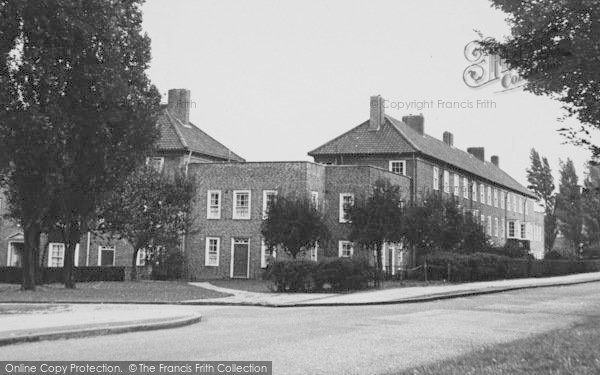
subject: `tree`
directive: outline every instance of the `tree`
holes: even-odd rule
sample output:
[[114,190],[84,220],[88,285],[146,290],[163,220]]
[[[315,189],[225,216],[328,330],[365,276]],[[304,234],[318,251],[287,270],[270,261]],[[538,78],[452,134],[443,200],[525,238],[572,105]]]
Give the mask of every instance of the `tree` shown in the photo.
[[[43,206],[36,208],[37,215],[47,211],[48,221],[61,233],[66,247],[64,261],[65,287],[74,288],[73,271],[75,247],[104,197],[138,167],[158,136],[156,121],[159,112],[160,96],[145,74],[150,60],[150,40],[142,31],[141,0],[90,0],[85,2],[74,0],[47,0],[43,1],[22,1],[14,14],[17,20],[17,35],[12,44],[13,55],[5,81],[12,89],[8,97],[17,102],[4,116],[15,119],[20,115],[21,125],[9,122],[8,127],[39,125],[34,128],[35,137],[45,136],[46,157],[49,161],[49,183],[42,185],[48,198]],[[37,153],[35,141],[32,145],[27,144],[28,139],[22,139],[19,148]],[[22,199],[36,199],[29,194]]]
[[556,200],[554,180],[550,166],[546,157],[541,158],[538,152],[532,148],[530,155],[531,166],[527,171],[527,178],[529,183],[528,188],[537,196],[545,210],[544,227],[545,248],[548,252],[553,248],[557,233],[556,204]]
[[589,245],[600,247],[600,166],[589,161],[587,175],[584,184],[582,199],[583,222],[585,229],[585,236]]
[[578,249],[579,245],[582,241],[582,226],[583,222],[582,215],[582,207],[580,187],[578,184],[578,179],[572,159],[567,158],[566,162],[560,162],[560,177],[559,192],[556,199],[556,212],[560,230],[563,235],[572,245],[574,250]]
[[296,198],[276,197],[273,201],[269,202],[267,209],[267,216],[261,225],[261,233],[265,240],[266,246],[271,249],[280,247],[295,260],[300,252],[313,247],[318,243],[324,243],[329,237],[329,233],[321,214],[307,198]]
[[567,137],[577,144],[589,147],[596,157],[600,157],[600,146],[597,135],[600,128],[600,56],[600,8],[595,0],[553,0],[539,1],[491,0],[494,6],[509,14],[507,20],[511,28],[511,36],[503,42],[493,40],[482,43],[486,50],[501,57],[526,80],[525,89],[537,95],[548,95],[561,101],[568,116],[573,116],[582,123],[579,129],[561,129]]
[[138,253],[141,249],[150,250],[161,248],[172,248],[179,245],[182,233],[188,228],[189,220],[189,210],[194,189],[192,183],[184,177],[179,175],[170,177],[160,173],[149,167],[144,167],[134,173],[126,179],[125,183],[117,187],[106,201],[101,209],[101,223],[100,228],[103,232],[119,236],[127,241],[133,247],[131,279],[136,281],[136,264]]
[[367,249],[375,251],[377,274],[375,280],[376,287],[380,286],[382,266],[382,257],[383,245],[386,243],[396,243],[401,241],[403,237],[402,224],[403,226],[403,210],[402,206],[403,202],[400,187],[392,184],[387,180],[377,180],[373,187],[372,194],[365,200],[355,202],[353,206],[348,209],[348,215],[351,225],[349,239]]

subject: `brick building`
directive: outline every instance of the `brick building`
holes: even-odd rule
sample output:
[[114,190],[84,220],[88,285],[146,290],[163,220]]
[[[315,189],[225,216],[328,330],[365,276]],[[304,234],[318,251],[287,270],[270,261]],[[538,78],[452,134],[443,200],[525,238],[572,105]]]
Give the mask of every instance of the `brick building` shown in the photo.
[[498,156],[493,156],[486,162],[484,147],[470,147],[466,152],[455,147],[452,133],[445,131],[441,141],[425,133],[425,123],[422,115],[403,117],[401,121],[385,114],[385,101],[379,96],[372,96],[370,103],[370,119],[310,152],[315,162],[328,165],[372,165],[411,178],[410,199],[417,203],[429,192],[438,191],[447,197],[454,197],[463,208],[478,217],[486,232],[497,245],[502,245],[510,238],[529,240],[531,250],[535,257],[542,258],[544,250],[543,227],[543,214],[536,211],[536,196],[501,169]]
[[[322,214],[331,233],[330,242],[321,244],[315,249],[307,249],[303,255],[314,260],[324,257],[351,256],[358,251],[348,239],[349,225],[344,216],[344,204],[354,200],[366,198],[371,192],[374,184],[378,179],[387,179],[407,193],[410,188],[410,178],[375,166],[347,165],[326,165],[307,162],[253,162],[249,163],[203,163],[190,165],[189,174],[197,177],[196,197],[193,210],[195,222],[186,238],[185,247],[189,278],[198,279],[231,277],[248,278],[259,278],[262,270],[266,266],[269,255],[260,234],[260,227],[265,215],[268,201],[274,196],[296,197],[309,199]],[[391,245],[387,250],[391,255],[385,265],[393,268],[395,259],[401,258],[402,250]]]
[[[168,91],[168,103],[163,105],[162,112],[157,121],[157,125],[160,130],[160,136],[154,153],[148,158],[147,162],[152,164],[157,170],[172,174],[176,172],[187,173],[187,168],[190,163],[235,161],[240,163],[244,160],[189,121],[190,108],[195,103],[190,99],[190,90],[180,89],[174,89]],[[132,247],[126,242],[106,235],[102,235],[89,232],[84,235],[76,249],[75,256],[75,266],[131,266]],[[20,266],[23,243],[23,233],[16,224],[8,220],[0,219],[0,265]],[[43,236],[40,252],[42,264],[51,267],[61,267],[64,262],[64,245],[57,235]],[[5,199],[0,199],[0,215],[5,213]],[[143,265],[144,260],[142,252],[138,259],[138,265]]]

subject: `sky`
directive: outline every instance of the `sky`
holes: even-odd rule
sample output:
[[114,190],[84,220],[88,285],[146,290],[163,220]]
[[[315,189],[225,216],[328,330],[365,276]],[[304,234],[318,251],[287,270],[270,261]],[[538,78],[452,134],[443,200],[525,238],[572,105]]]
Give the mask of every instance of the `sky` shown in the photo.
[[252,0],[148,0],[144,6],[144,28],[152,40],[152,60],[149,76],[165,98],[170,88],[185,88],[191,90],[191,121],[239,155],[250,161],[312,160],[306,153],[369,119],[369,96],[381,94],[388,102],[387,114],[399,119],[404,115],[422,113],[425,118],[425,133],[440,139],[444,130],[454,133],[454,146],[464,150],[472,146],[485,147],[486,159],[498,154],[501,168],[525,185],[530,149],[534,147],[549,160],[557,180],[559,159],[572,158],[581,179],[589,151],[564,143],[556,129],[576,122],[570,119],[563,124],[557,120],[565,114],[559,103],[549,98],[536,96],[517,88],[506,91],[498,79],[480,88],[468,87],[463,78],[464,69],[473,64],[465,56],[465,47],[481,33],[485,36],[502,37],[509,32],[503,13],[491,7],[489,0],[424,0],[416,1],[378,0]]

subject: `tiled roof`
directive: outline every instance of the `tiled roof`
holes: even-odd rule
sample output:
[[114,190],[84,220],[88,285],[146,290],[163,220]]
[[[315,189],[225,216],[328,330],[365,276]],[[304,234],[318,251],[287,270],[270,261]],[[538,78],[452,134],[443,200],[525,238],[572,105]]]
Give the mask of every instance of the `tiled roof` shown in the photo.
[[490,162],[483,162],[472,155],[457,148],[449,146],[443,142],[426,134],[421,135],[403,122],[386,115],[386,121],[378,131],[369,131],[369,120],[363,123],[309,153],[310,156],[323,155],[350,154],[381,154],[418,152],[441,161],[510,189],[534,198],[534,194],[501,169]]
[[201,154],[226,160],[237,161],[243,162],[245,160],[233,152],[203,131],[191,123],[185,125],[171,114],[166,108],[159,117],[158,122],[160,129],[160,138],[157,145],[159,150],[181,150]]

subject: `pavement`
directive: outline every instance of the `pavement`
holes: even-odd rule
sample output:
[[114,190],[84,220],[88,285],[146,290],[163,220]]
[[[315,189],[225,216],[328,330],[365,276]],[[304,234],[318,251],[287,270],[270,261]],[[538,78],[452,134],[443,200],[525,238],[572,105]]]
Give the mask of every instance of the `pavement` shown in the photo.
[[323,293],[262,293],[243,291],[215,286],[208,282],[189,283],[203,288],[231,294],[233,296],[220,298],[184,301],[181,303],[195,305],[240,305],[274,307],[342,306],[377,305],[421,302],[468,296],[495,293],[514,290],[555,286],[570,285],[600,281],[600,272],[576,274],[543,278],[532,278],[503,280],[457,284],[436,285],[430,286],[393,288],[381,290],[339,294]]
[[137,331],[154,330],[178,327],[198,323],[201,319],[201,315],[192,306],[146,305],[80,304],[43,304],[12,303],[0,305],[0,346],[25,342],[105,335]]

